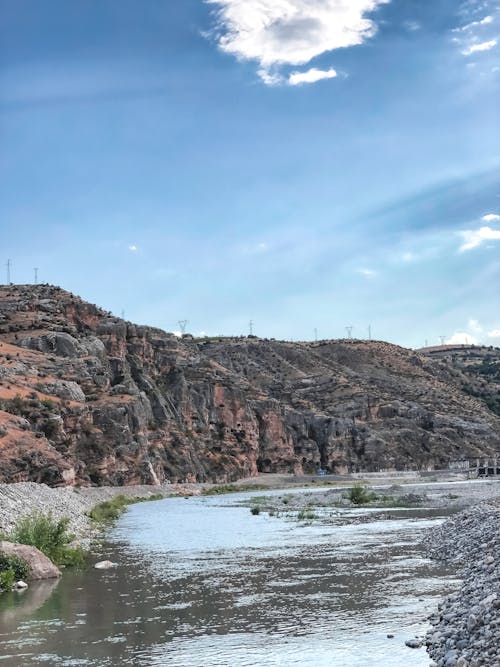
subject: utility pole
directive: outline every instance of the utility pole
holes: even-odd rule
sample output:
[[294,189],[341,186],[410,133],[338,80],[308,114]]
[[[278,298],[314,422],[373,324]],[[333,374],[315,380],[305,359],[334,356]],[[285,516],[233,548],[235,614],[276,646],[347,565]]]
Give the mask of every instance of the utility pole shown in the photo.
[[11,271],[12,263],[11,259],[8,259],[6,264],[7,274],[7,284],[10,285],[11,283]]
[[179,320],[178,323],[181,330],[182,335],[184,335],[186,331],[186,328],[188,321],[187,319],[183,320]]
[[254,324],[253,320],[250,320],[249,323],[249,335],[252,336],[253,334],[253,324]]
[[352,331],[354,327],[352,326],[346,326],[345,328],[347,332],[347,335],[348,339],[352,339]]
[[318,340],[318,330],[319,329],[315,328],[314,329],[315,342],[319,341]]
[[34,284],[37,285],[38,283],[38,267],[34,267]]

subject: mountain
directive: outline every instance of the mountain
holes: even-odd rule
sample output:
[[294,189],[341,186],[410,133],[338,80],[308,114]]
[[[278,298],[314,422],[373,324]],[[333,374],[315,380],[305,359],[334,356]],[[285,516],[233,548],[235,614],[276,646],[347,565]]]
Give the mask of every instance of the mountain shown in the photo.
[[228,481],[262,472],[315,472],[320,466],[332,472],[441,467],[459,458],[492,455],[500,451],[500,420],[481,399],[465,391],[470,383],[463,371],[442,360],[383,342],[346,340],[295,343],[250,337],[196,339],[188,335],[181,338],[157,329],[127,322],[57,287],[45,285],[0,285],[0,482],[31,480],[52,484],[128,484],[188,480]]

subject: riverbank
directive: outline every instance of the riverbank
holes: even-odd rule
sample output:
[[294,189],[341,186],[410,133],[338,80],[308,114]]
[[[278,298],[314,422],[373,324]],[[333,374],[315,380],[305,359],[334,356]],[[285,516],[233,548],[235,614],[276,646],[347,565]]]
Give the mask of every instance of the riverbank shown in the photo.
[[122,495],[128,498],[138,498],[145,499],[157,496],[168,497],[173,495],[201,493],[200,485],[181,485],[110,487],[86,487],[76,488],[72,487],[52,488],[46,485],[32,482],[22,482],[10,484],[0,484],[0,533],[8,533],[13,529],[19,518],[36,511],[45,514],[51,513],[54,519],[69,518],[68,532],[74,535],[77,541],[86,545],[97,533],[95,522],[89,518],[88,513],[99,504]]
[[[428,482],[408,475],[405,479],[386,477],[361,479],[342,477],[334,480],[314,477],[272,474],[239,480],[232,485],[220,485],[205,483],[167,484],[159,486],[144,485],[116,487],[66,487],[54,488],[32,482],[0,484],[0,532],[10,532],[20,517],[35,511],[45,514],[50,512],[55,519],[66,517],[70,518],[69,531],[81,542],[88,542],[96,533],[95,525],[88,516],[88,512],[101,503],[122,495],[128,498],[147,498],[159,495],[163,497],[197,495],[216,492],[261,490],[265,488],[287,491],[285,504],[279,496],[267,497],[261,502],[260,509],[277,513],[285,511],[301,511],[311,505],[315,507],[334,507],[351,505],[344,497],[353,484],[367,483],[366,489],[379,497],[380,510],[392,505],[401,506],[450,507],[463,508],[500,495],[500,480],[464,480],[451,475],[438,482],[432,477]],[[295,488],[311,486],[311,493],[290,494]]]
[[462,583],[461,588],[439,605],[438,612],[431,617],[432,629],[428,632],[426,640],[429,654],[438,667],[500,667],[500,497],[470,508],[451,518],[430,532],[426,541],[429,553],[432,558],[457,566]]

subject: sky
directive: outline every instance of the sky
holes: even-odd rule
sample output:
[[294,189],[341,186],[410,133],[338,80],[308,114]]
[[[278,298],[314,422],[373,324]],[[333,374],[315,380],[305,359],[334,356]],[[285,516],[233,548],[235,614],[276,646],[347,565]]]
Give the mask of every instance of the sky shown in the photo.
[[372,337],[415,348],[447,341],[500,345],[500,0],[87,0],[0,0],[0,281],[6,282],[6,260],[12,260],[11,280],[17,283],[32,283],[36,266],[39,281],[56,284],[132,321],[176,332],[179,320],[188,320],[186,330],[196,335],[242,335],[252,331],[259,336],[293,340],[345,338],[349,327],[354,338]]

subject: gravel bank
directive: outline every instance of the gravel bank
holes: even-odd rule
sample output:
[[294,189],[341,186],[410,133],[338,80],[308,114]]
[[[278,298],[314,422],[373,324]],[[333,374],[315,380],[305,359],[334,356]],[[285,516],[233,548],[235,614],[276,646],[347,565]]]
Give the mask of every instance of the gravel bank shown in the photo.
[[129,486],[125,487],[52,488],[45,485],[32,482],[0,484],[0,532],[9,532],[21,517],[35,511],[46,513],[51,512],[54,518],[68,517],[70,521],[69,531],[74,534],[79,541],[86,541],[96,533],[86,513],[96,505],[119,495],[144,498],[159,494],[165,497],[181,493],[191,494],[200,492],[200,485]]
[[459,591],[450,596],[439,606],[438,611],[430,620],[433,626],[426,638],[428,653],[438,667],[500,667],[500,498],[470,508],[451,518],[430,533],[426,541],[430,556],[456,565],[463,582]]

